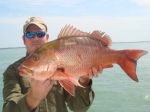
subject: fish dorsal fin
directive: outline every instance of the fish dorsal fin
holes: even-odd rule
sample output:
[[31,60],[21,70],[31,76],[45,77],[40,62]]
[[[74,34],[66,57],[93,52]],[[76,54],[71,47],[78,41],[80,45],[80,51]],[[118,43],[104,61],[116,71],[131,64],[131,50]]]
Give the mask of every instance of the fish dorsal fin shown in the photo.
[[112,41],[109,35],[108,35],[104,32],[103,32],[96,30],[91,33],[91,37],[95,38],[101,41],[102,45],[105,46],[111,46],[112,42]]
[[61,29],[60,34],[59,32],[58,38],[71,37],[77,37],[82,36],[83,37],[90,36],[90,33],[85,32],[81,31],[78,29],[70,25],[65,25],[65,27]]

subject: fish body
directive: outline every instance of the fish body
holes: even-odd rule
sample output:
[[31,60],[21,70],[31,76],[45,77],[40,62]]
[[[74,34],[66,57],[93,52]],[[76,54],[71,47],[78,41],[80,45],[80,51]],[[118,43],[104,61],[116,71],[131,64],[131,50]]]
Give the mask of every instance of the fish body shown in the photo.
[[[74,85],[77,86],[81,86],[76,79],[80,77],[80,76],[87,75],[92,73],[92,67],[96,68],[101,73],[103,69],[108,68],[113,66],[113,64],[119,64],[121,68],[125,71],[130,78],[136,81],[138,81],[138,79],[136,73],[136,64],[138,59],[142,56],[147,53],[146,51],[142,50],[114,50],[109,48],[109,45],[111,42],[109,38],[105,37],[102,38],[102,35],[96,36],[95,37],[93,32],[93,34],[82,32],[69,26],[69,27],[63,29],[58,37],[61,37],[57,39],[44,44],[33,53],[29,56],[27,58],[19,67],[20,75],[36,79],[37,80],[44,80],[48,79],[53,80],[58,80],[61,86],[74,96],[75,94],[74,89]],[[73,33],[69,32],[74,32],[74,35]],[[40,74],[43,73],[44,75]]]

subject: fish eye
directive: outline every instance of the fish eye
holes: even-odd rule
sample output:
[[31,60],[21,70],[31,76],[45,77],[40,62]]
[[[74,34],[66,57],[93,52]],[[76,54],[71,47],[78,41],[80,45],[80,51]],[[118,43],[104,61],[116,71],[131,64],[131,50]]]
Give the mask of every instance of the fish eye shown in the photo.
[[39,60],[39,56],[37,55],[33,55],[32,58],[34,61],[38,61]]

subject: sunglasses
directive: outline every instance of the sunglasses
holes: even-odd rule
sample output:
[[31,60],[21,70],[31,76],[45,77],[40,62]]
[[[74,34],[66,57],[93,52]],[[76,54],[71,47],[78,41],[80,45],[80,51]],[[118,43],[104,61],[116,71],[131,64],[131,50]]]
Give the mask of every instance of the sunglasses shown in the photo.
[[40,31],[38,32],[26,32],[25,34],[26,38],[31,39],[35,37],[36,36],[39,38],[43,38],[46,34],[46,32]]

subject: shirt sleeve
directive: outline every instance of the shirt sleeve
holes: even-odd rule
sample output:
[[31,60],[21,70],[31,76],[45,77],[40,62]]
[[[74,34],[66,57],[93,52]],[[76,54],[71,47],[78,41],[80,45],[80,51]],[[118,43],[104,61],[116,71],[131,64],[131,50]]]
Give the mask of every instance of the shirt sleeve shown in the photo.
[[75,96],[71,96],[69,93],[65,92],[66,99],[67,105],[68,103],[69,108],[75,112],[86,112],[88,110],[94,99],[94,92],[91,87],[92,85],[92,79],[89,84],[90,85],[84,88],[80,87],[76,87],[76,94]]
[[16,75],[18,75],[15,68],[13,66],[9,66],[7,70],[5,71],[3,75],[4,75],[3,78],[4,87],[3,90],[3,101],[4,99],[3,108],[3,112],[12,112],[12,109],[15,112],[29,112],[29,110],[26,104],[26,100],[25,99],[26,95],[21,93],[21,87],[19,83],[19,78],[17,77],[20,77]]

